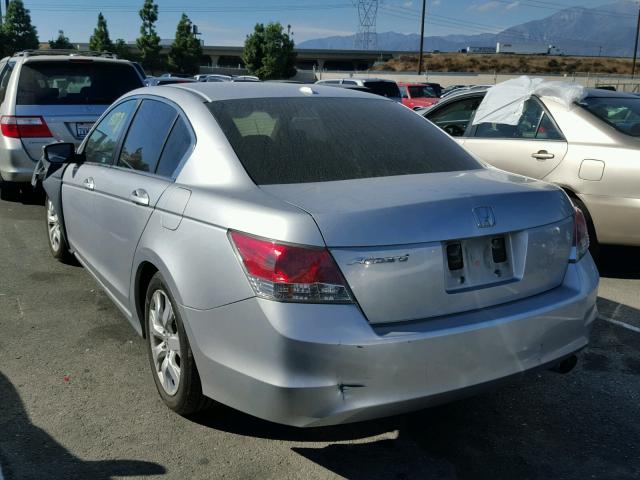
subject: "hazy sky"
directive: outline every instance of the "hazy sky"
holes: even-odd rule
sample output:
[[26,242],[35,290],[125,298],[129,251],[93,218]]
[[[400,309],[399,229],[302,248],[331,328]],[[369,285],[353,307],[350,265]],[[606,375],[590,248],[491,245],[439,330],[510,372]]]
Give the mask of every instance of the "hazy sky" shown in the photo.
[[[206,44],[221,45],[240,45],[256,22],[280,21],[284,25],[291,24],[296,42],[326,36],[352,34],[358,25],[357,11],[351,0],[158,0],[159,10],[158,32],[163,39],[173,38],[177,22],[181,13],[185,12],[199,28]],[[609,3],[604,0],[428,0],[426,35],[493,33],[518,23],[545,17],[565,7],[576,5],[591,7]],[[42,42],[57,35],[58,29],[63,29],[72,42],[86,42],[93,31],[98,12],[102,11],[107,19],[111,37],[132,40],[138,36],[140,21],[137,14],[143,0],[24,0],[25,5],[30,11]],[[419,32],[419,18],[422,0],[381,0],[377,20],[377,32],[392,31],[407,33]]]

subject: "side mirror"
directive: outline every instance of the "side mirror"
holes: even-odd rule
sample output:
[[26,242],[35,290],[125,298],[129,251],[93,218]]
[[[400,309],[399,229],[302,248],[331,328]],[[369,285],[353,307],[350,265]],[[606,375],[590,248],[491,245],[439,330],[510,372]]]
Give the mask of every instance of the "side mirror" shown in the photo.
[[64,143],[54,143],[44,147],[44,159],[48,162],[54,164],[72,163],[76,160],[75,147],[74,143]]

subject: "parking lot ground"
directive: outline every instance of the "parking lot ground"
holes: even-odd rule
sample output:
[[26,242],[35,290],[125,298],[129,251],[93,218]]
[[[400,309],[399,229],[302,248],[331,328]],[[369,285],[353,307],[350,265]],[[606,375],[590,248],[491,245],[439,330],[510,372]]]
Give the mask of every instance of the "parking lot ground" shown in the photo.
[[357,479],[640,479],[640,333],[612,321],[640,327],[640,249],[605,249],[599,264],[603,275],[599,305],[603,318],[596,322],[590,345],[582,354],[578,367],[567,376],[545,371],[531,374],[497,389],[463,401],[407,415],[359,424],[306,430],[277,426],[223,407],[186,419],[171,412],[160,402],[150,373],[144,344],[83,268],[61,264],[50,258],[45,237],[43,206],[0,201],[0,465],[6,479],[79,479],[152,478],[185,479],[231,478],[316,479],[342,477]]

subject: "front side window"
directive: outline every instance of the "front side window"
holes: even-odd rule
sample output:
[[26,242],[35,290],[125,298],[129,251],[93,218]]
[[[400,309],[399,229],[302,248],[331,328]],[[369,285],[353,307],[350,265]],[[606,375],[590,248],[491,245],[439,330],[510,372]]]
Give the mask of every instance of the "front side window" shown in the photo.
[[134,89],[142,87],[143,83],[135,69],[129,64],[88,60],[67,60],[63,61],[35,61],[24,63],[21,68],[16,101],[16,105],[108,105],[124,94]]
[[480,97],[473,97],[453,102],[427,114],[427,118],[439,127],[454,137],[463,136],[469,124],[480,104],[483,99]]
[[134,170],[154,173],[156,169],[165,141],[178,115],[177,111],[171,106],[163,102],[145,99],[138,109],[127,134],[117,165]]
[[257,185],[318,182],[389,176],[470,170],[482,168],[478,162],[424,119],[397,103],[374,99],[312,97],[308,98],[270,98],[226,100],[209,103],[208,107],[218,122],[243,166]]
[[534,139],[561,140],[563,137],[540,103],[536,98],[530,98],[524,105],[523,112],[519,120],[517,125],[511,125],[495,123],[482,123],[477,126],[474,133],[474,137],[481,138],[520,139]]
[[86,161],[101,164],[111,164],[121,135],[129,120],[135,108],[136,100],[130,100],[122,103],[111,110],[99,123],[88,137],[84,150],[86,157]]
[[640,98],[616,97],[606,98],[608,97],[586,97],[580,104],[592,114],[615,128],[625,134],[636,137],[640,137]]

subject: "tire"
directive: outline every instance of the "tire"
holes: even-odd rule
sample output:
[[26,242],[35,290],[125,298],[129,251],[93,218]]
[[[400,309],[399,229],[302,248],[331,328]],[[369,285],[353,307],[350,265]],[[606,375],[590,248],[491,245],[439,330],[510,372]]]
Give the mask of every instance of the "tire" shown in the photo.
[[[203,395],[200,378],[180,315],[170,291],[158,271],[152,278],[147,288],[145,302],[145,319],[148,355],[152,375],[159,394],[165,404],[172,410],[181,415],[188,415],[211,407],[214,402]],[[165,316],[167,308],[171,309]]]
[[583,213],[587,222],[587,227],[589,238],[589,250],[592,256],[592,257],[596,258],[600,250],[600,246],[597,237],[594,225],[590,214],[584,203],[579,199],[575,197],[571,196],[571,199],[574,205],[580,209]]
[[59,216],[55,209],[55,207],[48,197],[45,197],[45,214],[47,233],[48,245],[52,256],[63,263],[68,263],[72,258],[62,227]]

